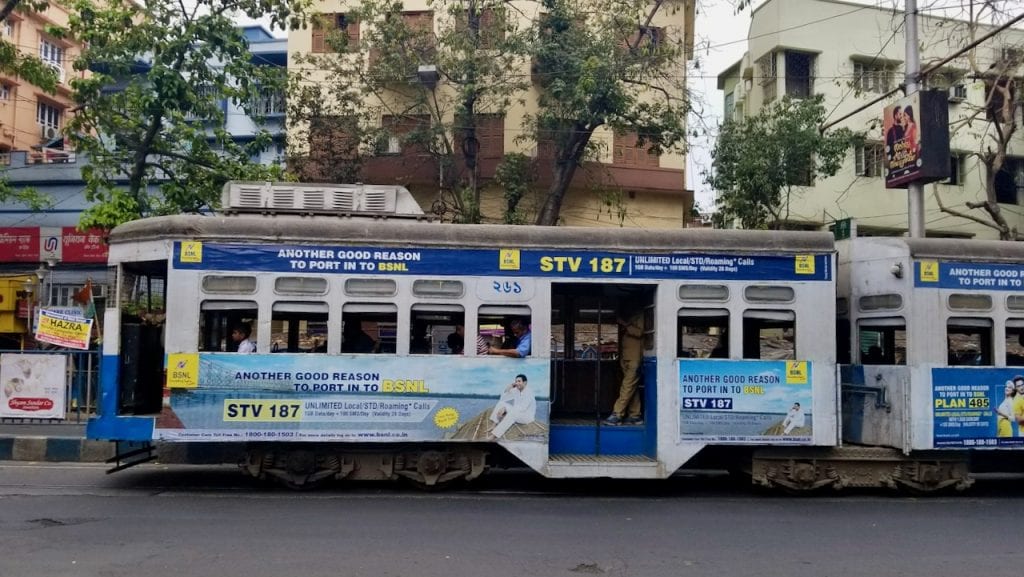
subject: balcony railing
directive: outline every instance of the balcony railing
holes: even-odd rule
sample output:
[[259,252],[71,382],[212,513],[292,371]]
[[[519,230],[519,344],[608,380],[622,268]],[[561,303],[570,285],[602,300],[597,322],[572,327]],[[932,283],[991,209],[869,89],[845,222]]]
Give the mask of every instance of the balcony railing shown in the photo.
[[76,154],[74,151],[55,148],[44,147],[38,150],[33,150],[28,153],[28,164],[64,164],[76,162]]

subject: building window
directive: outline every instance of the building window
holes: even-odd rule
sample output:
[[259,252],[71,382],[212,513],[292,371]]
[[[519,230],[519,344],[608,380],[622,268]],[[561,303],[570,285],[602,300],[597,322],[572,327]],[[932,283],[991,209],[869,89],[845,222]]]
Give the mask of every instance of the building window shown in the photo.
[[894,77],[895,73],[892,65],[885,63],[854,61],[854,79],[853,77],[854,86],[858,91],[885,94],[893,89]]
[[884,173],[884,161],[885,157],[884,146],[880,144],[871,144],[855,148],[855,170],[857,176],[876,177],[881,177]]
[[941,182],[942,184],[959,186],[963,184],[965,156],[955,154],[950,156],[950,165],[949,178]]
[[3,34],[8,38],[14,38],[14,25],[11,21],[4,22]]
[[37,121],[39,125],[45,129],[50,128],[55,130],[59,130],[61,125],[63,111],[55,106],[42,102],[37,102]]
[[[504,41],[505,37],[505,26],[499,15],[494,9],[488,8],[483,8],[478,12],[479,49],[494,49],[498,43]],[[462,20],[456,24],[458,31],[468,32],[470,28],[469,19],[469,10],[462,12]]]
[[759,83],[762,89],[764,97],[764,101],[768,103],[774,100],[777,95],[777,64],[775,52],[769,52],[757,60],[757,64],[759,79]]
[[272,88],[264,88],[259,90],[259,95],[252,101],[252,114],[259,117],[265,117],[284,116],[286,113],[286,101],[284,91]]
[[[482,160],[486,159],[499,160],[504,157],[504,116],[496,114],[482,114],[477,116],[474,131],[478,146],[477,153],[477,159]],[[458,131],[458,151],[465,150],[465,129],[461,127]]]
[[786,95],[795,98],[808,98],[813,94],[814,76],[813,71],[815,58],[813,54],[787,51],[785,57]]
[[995,176],[995,189],[997,202],[1004,204],[1018,204],[1024,191],[1024,158],[1010,158],[1006,158],[1002,168]]
[[332,43],[332,33],[339,30],[345,30],[346,46],[356,46],[359,41],[359,21],[342,13],[330,13],[322,15],[314,21],[312,29],[312,53],[328,53],[336,51]]
[[64,82],[64,71],[63,67],[64,53],[64,48],[46,39],[41,39],[39,47],[40,60],[51,67],[57,72],[60,82]]
[[424,144],[424,137],[431,124],[429,115],[400,116],[393,116],[387,115],[382,118],[382,124],[385,134],[378,145],[377,154],[411,154],[421,155],[429,153],[429,147]]
[[632,166],[657,167],[661,164],[659,155],[652,153],[649,145],[640,146],[637,133],[621,134],[615,133],[613,141],[613,164],[617,165]]
[[0,101],[6,101],[10,100],[11,96],[11,86],[4,84],[0,85]]
[[986,117],[988,121],[993,122],[1008,123],[1013,121],[1015,112],[1016,92],[1016,80],[1005,76],[985,80],[985,95]]

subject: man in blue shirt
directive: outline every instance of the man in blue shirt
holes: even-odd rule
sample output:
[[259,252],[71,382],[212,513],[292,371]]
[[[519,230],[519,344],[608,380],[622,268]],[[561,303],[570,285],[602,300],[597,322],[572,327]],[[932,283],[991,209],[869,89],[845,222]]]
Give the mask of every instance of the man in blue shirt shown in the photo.
[[519,319],[513,319],[510,324],[510,328],[513,334],[517,339],[515,348],[509,348],[505,349],[491,346],[489,349],[490,354],[506,356],[513,358],[523,358],[531,354],[531,333],[527,324]]

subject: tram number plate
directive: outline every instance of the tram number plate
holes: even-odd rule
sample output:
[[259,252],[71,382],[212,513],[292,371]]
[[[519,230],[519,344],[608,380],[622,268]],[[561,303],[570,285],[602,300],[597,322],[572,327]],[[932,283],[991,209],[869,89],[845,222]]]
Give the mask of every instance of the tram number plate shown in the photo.
[[704,398],[684,397],[682,400],[682,407],[685,409],[704,409],[727,410],[732,410],[733,399],[729,398]]
[[233,399],[224,400],[224,412],[223,417],[224,421],[269,422],[297,422],[301,420],[302,413],[301,404],[298,400],[269,400],[255,399],[251,400]]

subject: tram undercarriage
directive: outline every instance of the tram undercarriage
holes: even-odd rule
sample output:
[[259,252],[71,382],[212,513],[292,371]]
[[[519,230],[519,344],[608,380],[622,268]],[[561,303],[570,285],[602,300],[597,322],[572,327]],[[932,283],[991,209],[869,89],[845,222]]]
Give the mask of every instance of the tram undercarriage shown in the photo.
[[363,481],[382,481],[406,479],[423,488],[440,488],[457,481],[475,479],[485,471],[487,452],[471,446],[409,446],[356,452],[350,445],[298,445],[258,444],[248,446],[241,466],[243,471],[255,478],[273,480],[295,489],[312,488],[336,480]]

